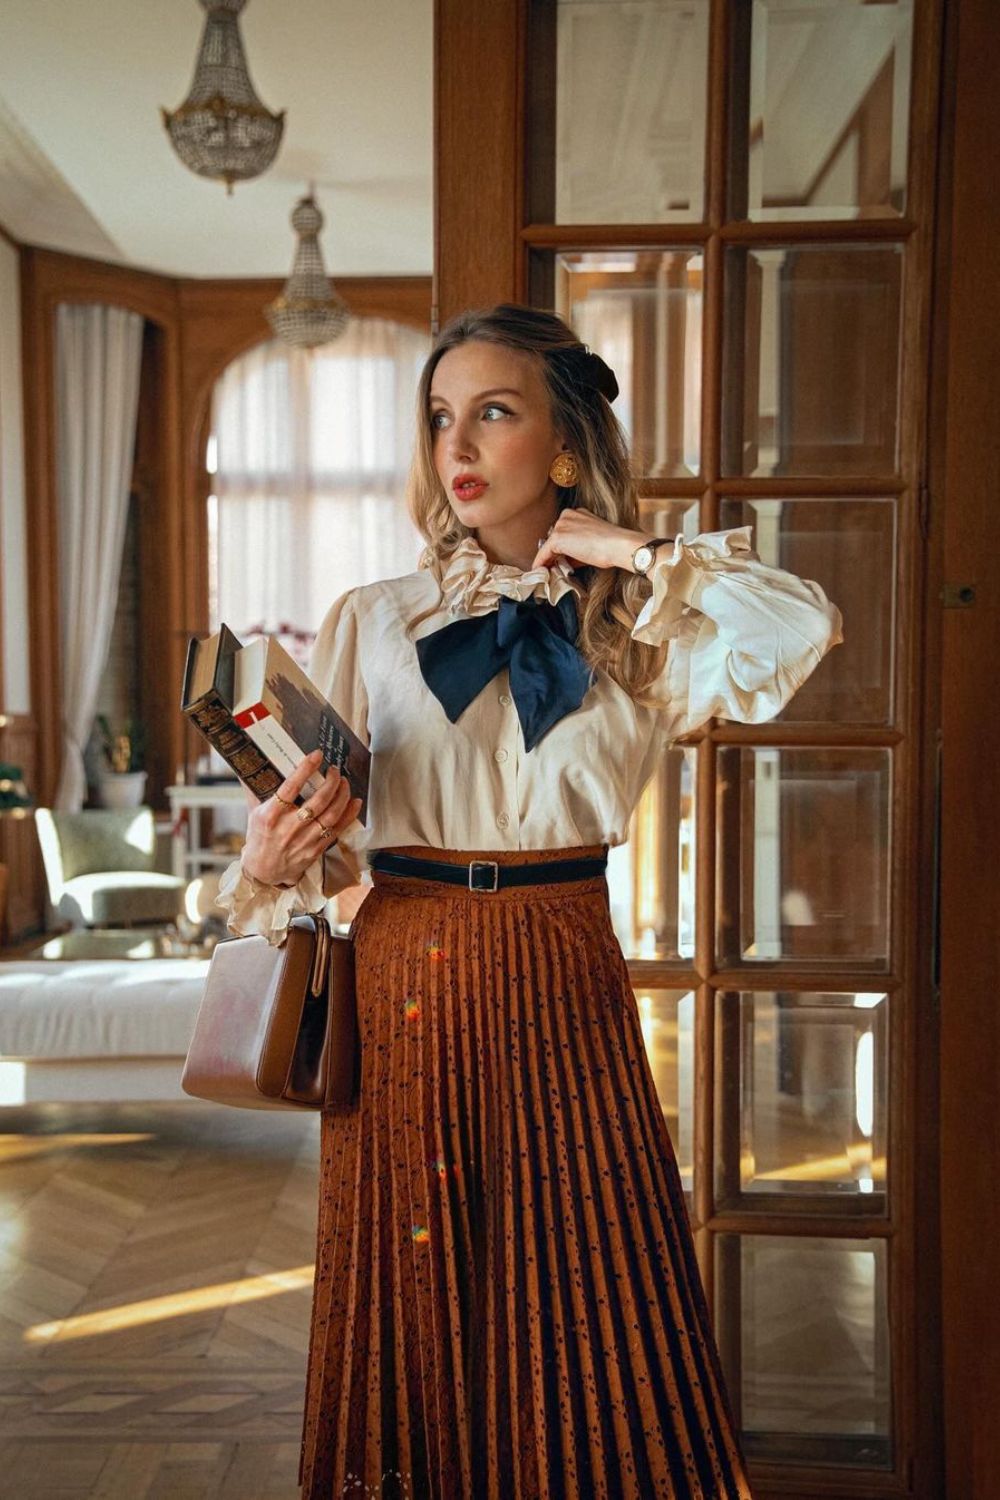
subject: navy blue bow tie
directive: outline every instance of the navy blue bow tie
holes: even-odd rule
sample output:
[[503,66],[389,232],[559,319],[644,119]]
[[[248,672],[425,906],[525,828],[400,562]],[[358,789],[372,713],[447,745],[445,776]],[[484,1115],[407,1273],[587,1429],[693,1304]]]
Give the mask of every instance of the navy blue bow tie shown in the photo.
[[535,598],[519,601],[501,596],[496,610],[484,615],[457,620],[419,639],[415,644],[422,676],[453,723],[490,680],[506,666],[527,752],[531,750],[554,723],[580,706],[594,675],[577,646],[578,622],[574,593],[566,591],[555,604]]

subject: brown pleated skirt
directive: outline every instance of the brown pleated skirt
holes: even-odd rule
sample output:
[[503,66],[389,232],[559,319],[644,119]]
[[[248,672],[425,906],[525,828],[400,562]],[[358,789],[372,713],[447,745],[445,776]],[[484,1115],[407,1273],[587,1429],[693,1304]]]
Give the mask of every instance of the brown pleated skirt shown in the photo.
[[[599,1497],[746,1500],[751,1494],[697,1267],[679,1172],[650,1069],[624,956],[612,927],[605,876],[487,893],[373,870],[374,886],[354,917],[362,1071],[359,1103],[323,1113],[317,1257],[300,1471],[303,1500],[355,1495],[433,1500],[548,1500]],[[482,857],[505,863],[600,855],[605,845],[525,852],[455,851],[406,846],[396,852],[456,862]]]

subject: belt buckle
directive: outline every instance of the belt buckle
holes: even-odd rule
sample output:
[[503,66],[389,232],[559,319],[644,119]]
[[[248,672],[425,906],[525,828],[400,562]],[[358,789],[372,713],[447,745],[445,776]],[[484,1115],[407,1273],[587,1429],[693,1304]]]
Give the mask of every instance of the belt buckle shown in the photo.
[[[498,862],[488,861],[469,861],[469,890],[496,891],[498,887]],[[477,866],[484,869],[492,869],[493,875],[493,885],[473,885],[473,872]]]

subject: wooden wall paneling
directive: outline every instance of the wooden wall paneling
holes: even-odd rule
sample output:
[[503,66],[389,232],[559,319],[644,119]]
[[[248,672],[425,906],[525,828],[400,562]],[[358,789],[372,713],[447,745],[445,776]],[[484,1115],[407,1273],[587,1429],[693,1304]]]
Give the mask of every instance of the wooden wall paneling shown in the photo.
[[[41,929],[45,906],[45,884],[40,852],[33,817],[23,818],[0,817],[0,862],[7,870],[6,919],[0,930],[0,944],[16,942],[27,934]],[[0,761],[22,767],[29,794],[35,795],[38,781],[38,730],[33,716],[9,714],[0,729]]]
[[178,576],[178,518],[176,502],[176,463],[170,453],[177,408],[165,400],[165,391],[172,378],[176,389],[176,371],[171,372],[164,331],[158,325],[146,322],[133,486],[138,513],[139,577],[136,650],[139,662],[139,713],[148,728],[146,801],[158,809],[166,806],[164,787],[173,781],[178,756],[170,730],[180,694],[176,682],[175,622],[181,581]]

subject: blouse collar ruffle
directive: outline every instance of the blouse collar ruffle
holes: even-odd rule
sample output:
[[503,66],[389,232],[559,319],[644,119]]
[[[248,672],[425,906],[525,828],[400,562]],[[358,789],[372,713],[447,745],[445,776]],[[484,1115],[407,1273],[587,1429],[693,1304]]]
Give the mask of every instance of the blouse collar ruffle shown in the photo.
[[501,597],[519,600],[537,597],[554,605],[567,591],[582,595],[584,591],[582,584],[572,576],[572,566],[563,558],[556,558],[552,566],[523,570],[511,564],[491,563],[474,536],[468,536],[444,559],[438,557],[430,546],[424,547],[417,568],[429,570],[438,582],[443,597],[441,607],[453,615],[479,616],[497,608]]

